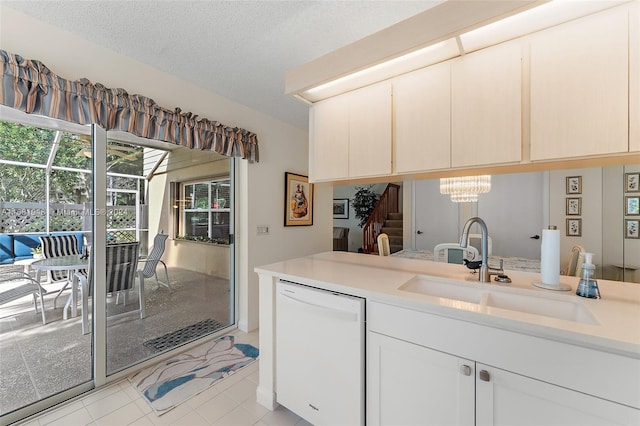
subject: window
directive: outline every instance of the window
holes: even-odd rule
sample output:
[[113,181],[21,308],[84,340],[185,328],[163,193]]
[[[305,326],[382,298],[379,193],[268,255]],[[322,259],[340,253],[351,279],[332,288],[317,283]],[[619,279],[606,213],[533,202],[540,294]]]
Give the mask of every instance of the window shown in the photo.
[[181,184],[181,197],[180,207],[182,208],[180,220],[181,224],[179,238],[190,240],[224,244],[230,244],[230,179],[213,180]]

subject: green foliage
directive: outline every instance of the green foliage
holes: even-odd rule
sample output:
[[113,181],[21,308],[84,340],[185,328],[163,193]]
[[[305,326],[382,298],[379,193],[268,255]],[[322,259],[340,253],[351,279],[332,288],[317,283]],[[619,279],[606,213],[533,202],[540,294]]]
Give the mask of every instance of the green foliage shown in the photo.
[[222,239],[218,238],[211,238],[204,236],[181,235],[179,235],[174,238],[177,240],[195,241],[198,242],[218,244],[224,245],[228,245],[230,244],[229,240]]
[[360,220],[358,226],[362,228],[366,223],[375,208],[379,198],[378,194],[377,194],[370,189],[374,186],[370,185],[367,187],[356,187],[356,191],[351,201],[352,206],[355,212],[355,217]]

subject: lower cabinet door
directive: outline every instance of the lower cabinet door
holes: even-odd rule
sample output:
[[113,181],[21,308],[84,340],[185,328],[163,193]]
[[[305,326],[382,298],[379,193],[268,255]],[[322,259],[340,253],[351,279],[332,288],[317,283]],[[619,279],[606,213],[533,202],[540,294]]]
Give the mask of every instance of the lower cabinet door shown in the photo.
[[503,425],[507,426],[524,425],[566,426],[601,425],[640,425],[640,411],[629,407],[509,372],[477,363],[476,368],[476,422],[477,426],[492,425]]
[[473,362],[447,354],[369,331],[367,338],[368,351],[367,368],[367,425],[474,425],[474,406],[475,368]]

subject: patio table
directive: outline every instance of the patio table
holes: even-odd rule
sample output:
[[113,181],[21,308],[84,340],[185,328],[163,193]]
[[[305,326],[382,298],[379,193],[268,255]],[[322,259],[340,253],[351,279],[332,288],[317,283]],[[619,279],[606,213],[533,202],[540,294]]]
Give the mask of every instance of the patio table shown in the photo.
[[[30,266],[36,273],[36,281],[40,286],[40,276],[43,271],[67,271],[67,282],[53,300],[55,309],[55,303],[61,292],[67,288],[72,281],[72,278],[75,272],[88,267],[88,259],[84,258],[80,255],[70,255],[68,256],[61,256],[34,261]],[[67,311],[70,306],[72,318],[77,316],[77,287],[72,285],[71,288],[71,296],[65,304],[63,315],[63,319],[67,319]]]

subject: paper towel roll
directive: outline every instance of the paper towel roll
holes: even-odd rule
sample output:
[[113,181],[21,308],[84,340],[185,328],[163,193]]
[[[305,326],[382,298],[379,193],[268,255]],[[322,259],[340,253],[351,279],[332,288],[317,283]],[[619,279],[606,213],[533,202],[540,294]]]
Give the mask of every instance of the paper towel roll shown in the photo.
[[546,229],[542,231],[541,256],[541,280],[543,284],[550,285],[559,285],[560,265],[560,235],[558,229]]

